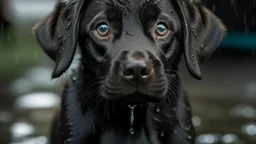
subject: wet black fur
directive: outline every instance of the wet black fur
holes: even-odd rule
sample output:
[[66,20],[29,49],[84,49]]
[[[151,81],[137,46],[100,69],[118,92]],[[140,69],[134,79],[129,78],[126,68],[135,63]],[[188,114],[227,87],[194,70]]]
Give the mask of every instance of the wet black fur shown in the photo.
[[[66,87],[62,97],[61,109],[53,123],[51,139],[52,144],[64,143],[77,144],[194,144],[195,136],[194,128],[191,121],[191,110],[187,96],[182,86],[178,72],[178,65],[181,55],[184,54],[189,73],[197,79],[201,78],[200,64],[217,48],[225,33],[225,29],[220,21],[198,1],[177,0],[78,0],[70,2],[59,2],[54,12],[37,24],[34,30],[38,41],[46,53],[55,61],[56,65],[52,77],[56,78],[68,69],[73,59],[78,44],[81,51],[81,63],[78,69],[74,71],[72,76]],[[147,82],[132,84],[126,82],[120,74],[120,67],[134,54],[150,62],[154,67],[154,74]],[[109,39],[101,39],[95,33],[95,27],[102,21],[107,23],[112,30]],[[170,32],[163,38],[159,38],[154,35],[154,26],[158,21],[166,23]],[[127,104],[138,104],[135,110],[134,136],[129,133],[130,126],[130,110]]]

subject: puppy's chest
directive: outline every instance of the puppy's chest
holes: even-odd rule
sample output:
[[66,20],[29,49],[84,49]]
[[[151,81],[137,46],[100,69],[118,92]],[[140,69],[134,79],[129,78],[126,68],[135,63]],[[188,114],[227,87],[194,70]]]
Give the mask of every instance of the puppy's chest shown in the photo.
[[99,143],[100,144],[164,144],[164,141],[162,137],[160,136],[161,134],[157,132],[146,133],[145,129],[140,130],[142,131],[137,131],[136,134],[133,135],[120,133],[121,132],[115,131],[116,132],[109,130],[110,131],[106,131],[100,136]]
[[101,131],[100,137],[99,140],[99,144],[164,144],[165,142],[165,137],[172,132],[172,117],[167,113],[163,111],[161,112],[157,110],[157,112],[155,112],[155,108],[153,109],[149,109],[148,113],[143,123],[140,123],[141,127],[137,125],[136,129],[135,127],[135,132],[132,136],[129,132],[129,129],[126,130],[128,131],[124,131],[123,126],[114,127],[110,128],[111,127],[103,128],[106,130]]
[[125,134],[121,132],[117,131],[109,130],[104,132],[103,132],[100,138],[99,144],[151,144],[148,140],[148,139],[144,130],[138,131],[133,135],[128,134],[130,133]]

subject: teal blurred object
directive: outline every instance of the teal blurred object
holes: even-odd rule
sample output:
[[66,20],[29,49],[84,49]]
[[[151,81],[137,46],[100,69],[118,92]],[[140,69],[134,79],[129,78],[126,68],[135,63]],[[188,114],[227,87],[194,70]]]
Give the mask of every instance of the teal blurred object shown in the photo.
[[232,47],[234,49],[251,50],[256,50],[256,32],[247,33],[241,32],[229,32],[223,41],[222,44],[223,47]]

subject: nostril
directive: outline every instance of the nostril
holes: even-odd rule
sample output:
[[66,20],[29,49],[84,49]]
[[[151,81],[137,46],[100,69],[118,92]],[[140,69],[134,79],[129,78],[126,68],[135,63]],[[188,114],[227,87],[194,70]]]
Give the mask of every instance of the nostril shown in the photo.
[[147,68],[143,68],[140,73],[142,77],[146,77],[150,74],[150,70]]
[[134,74],[134,72],[132,68],[128,68],[123,70],[123,75],[126,76],[133,76]]

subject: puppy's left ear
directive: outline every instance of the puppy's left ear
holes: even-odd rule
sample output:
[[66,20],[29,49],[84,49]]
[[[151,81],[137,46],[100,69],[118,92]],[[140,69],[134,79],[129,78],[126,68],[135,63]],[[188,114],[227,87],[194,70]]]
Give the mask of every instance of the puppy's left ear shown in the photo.
[[224,37],[226,31],[225,27],[219,19],[211,12],[205,7],[201,4],[200,0],[174,0],[176,3],[181,21],[183,30],[183,44],[186,64],[191,75],[197,79],[201,79],[201,75],[200,64],[214,52]]
[[82,8],[83,4],[85,0],[78,0],[80,1],[66,2],[59,1],[56,6],[54,11],[48,16],[42,20],[35,26],[33,30],[40,45],[49,57],[55,61],[55,68],[52,74],[52,78],[58,77],[64,73],[69,67],[73,59],[76,50],[78,33],[79,29],[80,12]]

